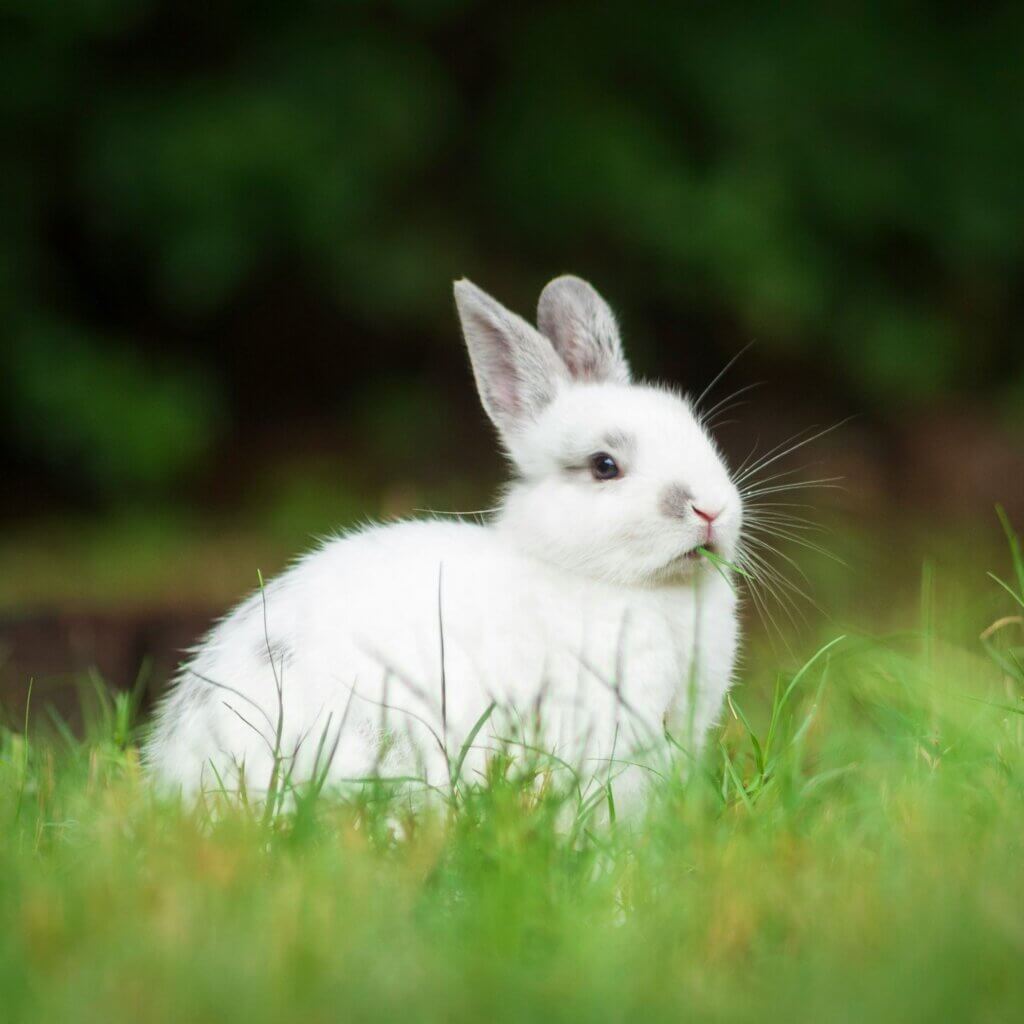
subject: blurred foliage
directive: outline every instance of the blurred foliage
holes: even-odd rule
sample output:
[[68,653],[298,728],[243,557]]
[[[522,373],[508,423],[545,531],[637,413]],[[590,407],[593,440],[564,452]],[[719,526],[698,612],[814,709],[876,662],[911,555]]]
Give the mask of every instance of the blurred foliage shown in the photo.
[[204,446],[212,423],[212,402],[200,382],[179,373],[159,373],[133,353],[101,344],[84,331],[77,332],[65,324],[45,321],[35,330],[28,330],[17,338],[9,363],[19,427],[27,423],[31,431],[24,439],[65,472],[81,474],[107,488],[121,484],[156,485],[193,462]]
[[[101,492],[166,484],[196,463],[234,416],[255,364],[276,348],[275,367],[316,356],[323,344],[305,321],[325,312],[347,356],[373,351],[386,373],[452,343],[449,279],[467,273],[515,303],[567,268],[592,276],[618,304],[653,320],[711,324],[711,342],[724,349],[755,336],[768,354],[839,378],[850,399],[892,407],[959,387],[1010,403],[1024,395],[1024,349],[1016,335],[1024,258],[1022,6],[1008,3],[969,9],[946,4],[715,5],[556,2],[502,5],[453,0],[185,5],[142,0],[1,0],[0,5],[0,126],[8,143],[0,154],[1,416],[12,447]],[[275,297],[269,340],[250,330],[239,308],[257,309],[269,283],[297,277],[304,283]],[[326,385],[292,406],[328,403]]]

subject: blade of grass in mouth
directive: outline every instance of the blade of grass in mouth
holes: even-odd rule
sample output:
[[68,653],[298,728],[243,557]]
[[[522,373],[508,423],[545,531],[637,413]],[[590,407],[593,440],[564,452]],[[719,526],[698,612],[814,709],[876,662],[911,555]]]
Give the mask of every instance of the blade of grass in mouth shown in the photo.
[[700,555],[704,557],[714,565],[720,572],[724,567],[746,578],[750,579],[750,574],[734,563],[713,552],[709,549],[703,546],[699,546],[695,549]]

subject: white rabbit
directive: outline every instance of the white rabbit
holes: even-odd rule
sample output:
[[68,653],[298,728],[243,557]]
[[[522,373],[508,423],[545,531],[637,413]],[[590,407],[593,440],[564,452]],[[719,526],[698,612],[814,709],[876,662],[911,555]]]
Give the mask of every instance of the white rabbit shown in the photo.
[[[722,459],[685,398],[666,388],[632,383],[615,319],[605,301],[582,279],[566,275],[550,282],[540,295],[537,330],[465,279],[454,284],[455,298],[482,405],[497,429],[516,476],[488,525],[432,520],[373,526],[330,540],[236,607],[201,643],[161,707],[144,758],[155,778],[189,793],[223,784],[265,788],[278,752],[296,781],[326,766],[328,784],[365,777],[415,774],[438,786],[448,785],[451,762],[491,704],[531,712],[546,748],[601,773],[629,760],[653,766],[667,726],[697,745],[718,713],[731,680],[737,644],[737,599],[728,581],[694,549],[706,545],[727,560],[735,559],[742,516],[741,500]],[[507,726],[495,714],[477,734],[462,773],[479,768]]]

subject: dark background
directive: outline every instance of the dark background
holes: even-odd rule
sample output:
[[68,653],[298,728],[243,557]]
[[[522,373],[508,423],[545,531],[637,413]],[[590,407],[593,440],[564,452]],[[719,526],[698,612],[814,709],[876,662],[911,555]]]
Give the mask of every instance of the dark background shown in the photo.
[[[546,279],[569,270],[591,279],[618,311],[634,367],[697,391],[751,341],[723,390],[766,380],[721,437],[733,457],[805,426],[855,418],[815,448],[814,459],[847,477],[847,512],[864,519],[991,524],[994,501],[1024,511],[1024,116],[1024,7],[1018,4],[719,4],[390,2],[162,3],[149,0],[0,1],[0,470],[0,607],[6,609],[8,670],[22,680],[33,659],[78,667],[101,656],[63,654],[70,616],[108,616],[122,676],[144,652],[171,642],[121,624],[173,608],[171,631],[184,636],[315,533],[358,517],[433,507],[482,507],[501,473],[491,436],[473,394],[451,302],[451,281],[464,274],[528,317]],[[19,655],[29,625],[43,636]]]

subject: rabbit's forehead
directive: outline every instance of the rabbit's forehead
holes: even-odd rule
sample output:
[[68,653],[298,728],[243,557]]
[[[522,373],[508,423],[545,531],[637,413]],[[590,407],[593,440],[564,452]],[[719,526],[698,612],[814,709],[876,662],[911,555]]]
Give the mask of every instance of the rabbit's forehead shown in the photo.
[[581,443],[619,448],[642,446],[648,455],[660,449],[679,452],[679,445],[690,447],[708,443],[704,432],[694,417],[687,401],[673,392],[655,387],[599,385],[569,388],[559,397],[550,409],[556,429],[547,435],[566,445]]

